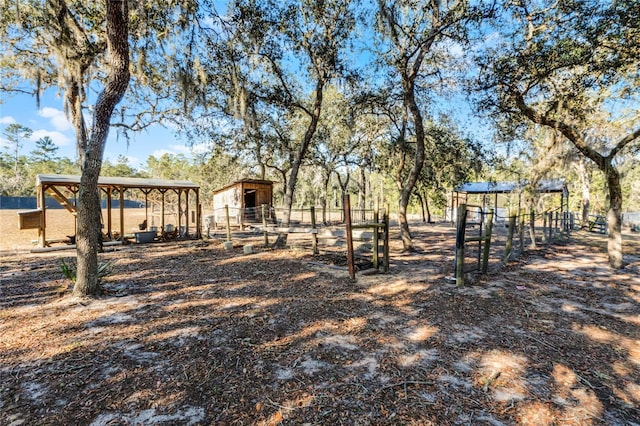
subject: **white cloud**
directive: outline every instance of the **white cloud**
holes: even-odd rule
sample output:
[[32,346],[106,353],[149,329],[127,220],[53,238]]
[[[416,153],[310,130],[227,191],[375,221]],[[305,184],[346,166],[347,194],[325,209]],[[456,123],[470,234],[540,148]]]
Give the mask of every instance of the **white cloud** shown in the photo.
[[36,141],[46,136],[50,137],[55,144],[61,147],[70,145],[75,142],[69,137],[61,132],[55,131],[39,130],[35,130],[30,139],[32,141]]
[[0,124],[4,124],[8,125],[10,124],[14,124],[17,122],[14,117],[10,116],[2,116],[4,117],[0,117]]
[[211,150],[211,146],[205,143],[203,144],[197,144],[192,146],[180,145],[170,145],[169,148],[175,152],[173,153],[181,153],[188,157],[191,156],[205,153]]
[[49,119],[50,123],[55,129],[59,131],[63,131],[72,130],[73,127],[67,118],[63,111],[50,107],[45,107],[38,111],[38,113],[41,117]]
[[166,149],[161,149],[157,150],[154,150],[150,155],[155,156],[153,157],[159,158],[163,156],[165,154],[175,155],[176,153],[176,152]]
[[177,144],[167,145],[167,148],[163,148],[155,150],[148,155],[158,158],[162,157],[165,154],[173,155],[173,156],[181,154],[188,158],[192,158],[195,154],[196,155],[208,152],[212,148],[207,144],[200,144],[192,146],[181,145]]

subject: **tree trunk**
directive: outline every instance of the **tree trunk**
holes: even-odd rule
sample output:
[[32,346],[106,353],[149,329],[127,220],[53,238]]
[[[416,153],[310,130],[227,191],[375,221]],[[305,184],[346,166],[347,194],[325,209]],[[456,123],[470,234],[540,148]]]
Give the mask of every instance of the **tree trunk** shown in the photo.
[[292,164],[291,172],[289,177],[284,196],[284,205],[285,209],[283,223],[287,227],[290,223],[291,211],[295,189],[297,182],[297,178],[300,168],[305,157],[312,139],[317,127],[322,105],[324,81],[323,77],[318,77],[318,81],[316,84],[314,108],[310,117],[310,122],[306,130],[301,144],[297,152],[294,160]]
[[613,165],[608,164],[604,171],[607,179],[609,194],[609,209],[607,214],[608,234],[608,254],[610,266],[617,269],[622,268],[623,264],[622,238],[621,229],[622,191],[620,180],[620,175]]
[[[291,172],[286,185],[283,202],[285,210],[283,214],[283,226],[290,226],[292,204],[299,171],[317,127],[322,105],[324,81],[322,77],[318,77],[318,81],[316,85],[314,108],[311,113],[309,125],[306,130],[301,144],[297,152],[291,168]],[[273,247],[282,247],[286,246],[286,234],[279,234]]]
[[358,205],[361,210],[361,220],[364,221],[366,220],[366,216],[365,212],[366,208],[366,175],[364,166],[360,166],[360,179],[358,187],[359,191]]
[[327,172],[323,180],[323,184],[321,201],[322,203],[322,220],[323,224],[327,224],[327,205],[328,189],[331,173]]
[[418,198],[420,206],[422,219],[422,222],[425,223],[427,222],[426,214],[425,210],[424,201],[420,191],[416,191],[416,197]]
[[431,224],[432,223],[433,223],[430,211],[429,203],[429,199],[427,194],[424,194],[424,201],[426,209],[427,215],[427,223]]
[[425,148],[424,141],[425,137],[422,116],[415,98],[414,87],[413,81],[406,81],[405,77],[403,83],[404,89],[405,101],[408,108],[412,115],[415,132],[416,144],[416,148],[413,166],[401,189],[400,194],[398,217],[404,251],[413,251],[414,248],[406,214],[411,195],[423,167],[425,159]]
[[588,228],[589,217],[590,201],[590,180],[589,175],[586,164],[586,161],[584,157],[580,157],[578,164],[578,173],[580,181],[582,188],[581,223],[581,228],[583,229]]
[[557,129],[580,151],[582,155],[592,160],[605,175],[609,194],[609,209],[607,214],[608,234],[608,256],[610,266],[617,269],[622,268],[623,260],[621,226],[622,192],[619,173],[612,163],[617,154],[628,144],[640,137],[640,129],[637,129],[620,140],[606,157],[601,154],[587,144],[577,129],[563,122],[555,120],[534,110],[526,104],[521,93],[515,92],[515,102],[519,109],[532,121],[541,124]]
[[[107,47],[109,55],[106,84],[95,105],[91,137],[86,145],[79,144],[82,173],[79,192],[77,246],[77,274],[73,294],[77,296],[96,295],[100,293],[99,282],[97,253],[101,243],[101,234],[100,195],[98,185],[98,179],[101,169],[104,150],[109,131],[111,117],[114,109],[126,92],[130,76],[129,69],[128,24],[128,0],[106,2],[106,21]],[[77,128],[76,132],[81,132],[83,128]]]

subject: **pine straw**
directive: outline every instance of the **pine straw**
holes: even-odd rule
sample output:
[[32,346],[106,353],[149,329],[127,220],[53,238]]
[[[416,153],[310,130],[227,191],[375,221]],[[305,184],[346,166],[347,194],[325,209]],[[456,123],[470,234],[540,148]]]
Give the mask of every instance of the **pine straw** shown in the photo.
[[401,255],[395,242],[391,274],[360,276],[355,284],[349,280],[340,255],[330,251],[314,258],[307,250],[258,249],[256,254],[244,255],[240,241],[232,251],[221,250],[221,241],[160,243],[141,246],[125,246],[101,255],[101,261],[114,261],[114,270],[105,282],[105,296],[95,300],[73,299],[59,267],[59,258],[73,253],[0,257],[0,424],[255,424],[264,425],[287,424],[629,424],[640,419],[640,279],[637,262],[622,272],[608,270],[603,252],[593,248],[592,235],[578,233],[571,244],[538,249],[464,288],[457,288],[444,278],[452,272],[453,229],[434,226],[416,228],[419,252]]

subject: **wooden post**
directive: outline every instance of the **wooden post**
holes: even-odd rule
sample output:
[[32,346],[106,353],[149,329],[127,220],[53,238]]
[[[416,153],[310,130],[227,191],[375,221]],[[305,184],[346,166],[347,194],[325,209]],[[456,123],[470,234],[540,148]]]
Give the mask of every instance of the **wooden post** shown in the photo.
[[488,214],[488,220],[485,234],[483,251],[482,272],[483,274],[487,274],[491,242],[492,231],[494,214],[494,209],[489,207]]
[[[202,215],[202,205],[197,202],[196,204],[197,208],[196,219],[196,238],[200,239],[201,237],[202,239],[202,229],[201,231],[202,225],[201,221]],[[199,201],[198,197],[196,192],[196,200]],[[208,231],[207,232],[207,238],[209,238]]]
[[385,222],[384,232],[383,251],[383,261],[384,263],[383,272],[387,273],[389,271],[390,267],[389,242],[390,215],[390,210],[388,202],[385,208],[384,222]]
[[[113,187],[109,186],[106,191],[107,203],[106,202],[107,215],[106,234],[109,239],[113,239],[112,226],[112,195]],[[100,224],[104,226],[104,223]],[[99,207],[102,209],[102,206]],[[100,202],[101,204],[101,199]]]
[[[41,184],[41,186],[38,190],[38,195],[39,197],[37,203],[38,207],[42,210],[40,227],[38,231],[39,235],[39,246],[43,248],[46,247],[46,193],[46,188],[44,184]],[[75,230],[77,236],[77,224]]]
[[460,286],[464,285],[464,246],[466,222],[467,210],[467,205],[463,203],[458,206],[457,214],[456,237],[455,267],[456,286]]
[[509,223],[508,234],[506,243],[505,247],[505,251],[503,259],[503,263],[507,263],[511,254],[513,241],[513,237],[515,228],[516,220],[516,216],[509,216]]
[[531,207],[530,208],[530,216],[529,220],[530,232],[531,244],[531,248],[535,249],[536,247],[535,226],[535,211],[533,206]]
[[573,212],[569,213],[569,218],[570,222],[569,227],[570,231],[574,230],[575,228],[575,216]]
[[230,222],[229,209],[228,205],[225,204],[224,208],[225,212],[226,228],[226,232],[227,240],[225,241],[231,241],[231,233]]
[[196,189],[195,191],[196,199],[197,212],[196,217],[197,231],[196,238],[201,238],[202,236],[201,232],[202,216],[202,206],[200,202],[199,192],[200,191]]
[[[316,255],[319,253],[318,250],[318,242],[317,231],[312,232],[312,242],[313,254]],[[312,229],[316,231],[316,217],[315,206],[311,206],[310,209],[311,221]]]
[[264,242],[264,246],[266,249],[269,245],[268,234],[267,226],[266,209],[266,205],[262,203],[261,207],[262,221],[263,228]]
[[524,235],[525,219],[525,215],[523,211],[520,208],[518,212],[519,216],[519,253],[523,253],[524,251]]
[[162,189],[160,189],[160,191],[162,196],[161,203],[162,201],[161,208],[161,234],[164,240],[165,232],[165,196],[166,190]]
[[347,250],[347,255],[348,267],[349,275],[352,280],[355,280],[355,268],[353,246],[352,225],[351,220],[350,201],[349,194],[345,194],[343,201],[344,215],[346,228]]
[[[184,211],[185,219],[185,233],[184,237],[186,237],[186,238],[190,237],[189,218],[189,194],[190,190],[186,189],[188,190],[184,190],[185,198],[185,207]],[[193,222],[195,218],[194,217],[195,215],[192,211],[192,215],[191,222]]]
[[120,187],[119,190],[120,216],[120,236],[118,240],[120,241],[124,241],[124,191],[124,187]]
[[553,236],[553,212],[548,212],[548,237],[547,239],[548,243],[551,243]]
[[[375,227],[373,231],[372,255],[373,267],[377,269],[379,265],[379,234],[380,228]],[[377,205],[374,207],[373,218],[373,222],[378,225],[379,217],[379,213]]]
[[178,221],[177,226],[177,234],[179,238],[183,236],[181,235],[182,221],[183,212],[182,205],[182,195],[183,191],[180,189],[176,191],[173,191],[176,193],[177,197]]

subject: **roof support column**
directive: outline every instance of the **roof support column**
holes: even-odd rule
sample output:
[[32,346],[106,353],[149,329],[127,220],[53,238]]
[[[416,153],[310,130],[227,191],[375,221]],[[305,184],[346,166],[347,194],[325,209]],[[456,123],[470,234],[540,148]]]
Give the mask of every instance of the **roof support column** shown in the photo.
[[119,239],[120,241],[124,241],[124,187],[119,187],[119,198],[120,228],[120,235]]
[[196,236],[199,240],[201,237],[201,207],[199,197],[199,190],[195,188],[196,200]]
[[185,217],[186,215],[185,222],[185,237],[189,237],[190,236],[189,227],[190,218],[189,217],[189,189],[187,189],[183,192],[185,192]]
[[41,215],[41,220],[40,227],[38,231],[39,237],[39,243],[40,247],[46,247],[46,200],[45,196],[46,192],[46,188],[45,185],[41,185],[38,189],[38,207],[42,210]]
[[113,238],[112,231],[112,187],[109,186],[106,190],[107,204],[107,229],[106,233],[110,240],[111,239]]

